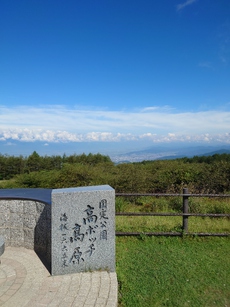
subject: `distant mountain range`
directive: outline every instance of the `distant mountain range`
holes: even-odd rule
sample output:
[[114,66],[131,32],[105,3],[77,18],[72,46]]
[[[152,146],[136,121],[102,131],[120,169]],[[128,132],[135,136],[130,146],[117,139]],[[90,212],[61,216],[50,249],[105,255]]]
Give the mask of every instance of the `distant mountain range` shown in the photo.
[[144,160],[175,159],[185,157],[202,156],[207,156],[215,154],[230,153],[230,144],[214,144],[214,145],[191,143],[162,143],[160,144],[156,143],[149,146],[149,142],[134,141],[112,142],[88,142],[46,143],[37,141],[33,142],[25,142],[12,140],[11,142],[7,141],[0,141],[0,154],[5,155],[3,154],[19,156],[19,155],[28,156],[35,151],[40,155],[44,156],[45,155],[51,156],[52,155],[62,155],[64,154],[69,155],[86,153],[85,154],[91,153],[93,154],[98,153],[110,156],[111,160],[116,163],[131,162],[139,162]]
[[215,154],[230,154],[230,150],[222,149],[212,152],[204,154],[202,155],[205,156],[211,156]]
[[186,157],[191,158],[195,156],[211,156],[215,154],[222,154],[227,153],[225,154],[230,154],[230,150],[222,149],[218,150],[212,152],[196,154],[197,153],[193,154],[185,154],[173,156],[169,156],[162,159],[176,159]]
[[225,153],[230,154],[230,145],[224,145],[222,146],[196,146],[172,148],[172,147],[155,147],[148,148],[144,150],[128,152],[124,154],[114,155],[116,156],[110,156],[112,160],[117,163],[132,162],[140,162],[146,160],[155,160],[176,159],[185,157],[202,156],[210,156],[216,154],[221,154]]

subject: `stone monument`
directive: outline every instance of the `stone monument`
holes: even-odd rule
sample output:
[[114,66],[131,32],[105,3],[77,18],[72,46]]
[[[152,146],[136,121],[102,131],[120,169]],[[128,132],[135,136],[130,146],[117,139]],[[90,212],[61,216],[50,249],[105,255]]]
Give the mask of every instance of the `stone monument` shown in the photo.
[[[5,242],[3,237],[1,235],[0,238],[0,256],[4,253],[5,249]],[[0,259],[0,263],[1,265],[1,261]]]
[[58,275],[99,270],[107,270],[111,272],[115,272],[115,190],[108,185],[72,188],[52,190],[52,203],[51,214],[52,218],[51,241],[51,275]]

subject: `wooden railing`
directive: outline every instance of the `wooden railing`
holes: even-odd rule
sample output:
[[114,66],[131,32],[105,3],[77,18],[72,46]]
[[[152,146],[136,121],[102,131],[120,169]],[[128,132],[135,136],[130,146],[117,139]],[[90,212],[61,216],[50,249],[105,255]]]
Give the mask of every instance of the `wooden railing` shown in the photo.
[[225,233],[210,233],[200,232],[192,233],[188,231],[188,225],[189,217],[193,216],[194,217],[204,217],[223,218],[225,217],[230,218],[230,214],[225,214],[219,213],[221,214],[210,213],[206,214],[202,213],[189,213],[189,197],[193,197],[224,198],[229,198],[230,194],[190,194],[187,188],[183,188],[183,194],[178,194],[144,193],[116,193],[116,197],[120,196],[127,197],[139,197],[143,196],[162,197],[182,197],[182,213],[176,213],[142,212],[132,212],[134,213],[126,212],[122,212],[116,213],[116,216],[172,216],[170,217],[177,216],[181,216],[182,220],[181,231],[179,232],[144,232],[146,233],[140,232],[116,232],[116,236],[138,236],[143,234],[149,236],[182,236],[186,235],[207,236],[221,236],[223,237],[230,236],[230,224],[229,227],[229,232]]

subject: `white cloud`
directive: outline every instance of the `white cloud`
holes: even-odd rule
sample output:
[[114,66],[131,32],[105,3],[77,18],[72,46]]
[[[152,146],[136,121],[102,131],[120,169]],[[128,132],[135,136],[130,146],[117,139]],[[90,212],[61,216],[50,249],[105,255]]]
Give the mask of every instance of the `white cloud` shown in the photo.
[[[49,137],[49,141],[47,143],[47,138],[45,137],[46,131],[37,130],[33,130],[29,131],[29,133],[27,129],[17,129],[13,130],[8,130],[7,134],[0,130],[0,141],[18,141],[30,142],[39,141],[46,142],[43,146],[47,146],[52,143],[58,143],[81,142],[108,142],[131,141],[140,141],[147,140],[153,142],[170,142],[174,141],[185,142],[219,142],[226,143],[230,144],[230,133],[209,134],[207,133],[196,134],[190,135],[182,133],[180,134],[171,133],[165,134],[159,134],[151,133],[141,134],[137,135],[129,133],[125,134],[117,133],[107,133],[93,132],[85,134],[72,134],[65,131],[61,131],[53,132],[51,137]],[[7,142],[6,146],[7,145],[16,145],[11,142]]]
[[172,110],[172,108],[166,105],[167,106],[162,107],[154,106],[149,107],[145,107],[141,109],[140,108],[140,112],[145,112],[160,111],[168,111]]
[[192,4],[198,0],[188,0],[185,2],[177,5],[177,11],[179,11]]
[[109,141],[136,140],[146,138],[154,140],[160,139],[166,141],[174,139],[181,139],[188,140],[200,136],[201,139],[208,140],[209,136],[204,137],[205,134],[214,135],[220,135],[222,140],[224,135],[230,132],[230,112],[221,110],[213,110],[198,112],[177,112],[168,108],[149,107],[136,111],[127,112],[122,111],[92,110],[79,108],[69,109],[63,106],[58,106],[35,107],[24,106],[18,107],[0,107],[0,140],[6,140],[25,141],[29,142],[36,141],[42,141],[47,144],[51,142],[71,142],[94,141]]

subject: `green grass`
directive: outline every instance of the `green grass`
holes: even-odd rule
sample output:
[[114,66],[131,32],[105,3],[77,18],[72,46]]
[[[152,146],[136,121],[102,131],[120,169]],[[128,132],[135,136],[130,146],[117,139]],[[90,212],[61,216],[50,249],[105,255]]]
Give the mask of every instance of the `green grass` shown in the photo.
[[[182,230],[182,217],[176,217],[154,216],[116,216],[116,231],[121,232],[177,232]],[[204,232],[209,233],[230,233],[230,220],[227,218],[190,217],[188,220],[188,231],[192,233]]]
[[[132,198],[132,197],[127,198],[123,197],[116,197],[116,212],[178,212],[182,213],[182,197],[161,197],[145,196]],[[217,197],[213,198],[207,197],[189,197],[189,203],[190,213],[230,213],[230,197],[222,198],[224,197]]]
[[14,187],[16,187],[15,180],[16,179],[10,179],[6,180],[0,180],[0,189],[16,188]]
[[[117,269],[119,288],[120,307],[157,307],[166,306],[179,307],[190,306],[195,307],[230,306],[230,238],[194,238],[190,236],[182,237],[149,237],[142,235],[136,238],[126,237],[117,237]],[[116,231],[125,232],[176,232],[181,231],[182,217],[150,216],[116,216]],[[181,198],[149,198],[143,197],[131,202],[126,199],[116,199],[116,212],[181,212]],[[230,233],[230,218],[189,217],[188,228],[191,233],[205,232],[212,233]],[[190,199],[190,212],[201,213],[230,213],[229,199],[195,199]]]
[[[123,232],[178,232],[182,231],[182,217],[173,216],[116,216],[116,231]],[[116,212],[155,212],[174,213],[178,212],[182,213],[181,209],[182,205],[182,198],[178,197],[172,197],[168,198],[160,197],[159,198],[153,197],[140,197],[133,201],[120,197],[116,197]],[[230,233],[230,219],[226,217],[225,218],[195,217],[189,217],[188,222],[188,231],[192,233],[202,232],[213,233]],[[230,214],[230,198],[225,199],[193,198],[189,198],[190,212],[193,213],[221,213]]]
[[117,237],[116,242],[116,247],[117,271],[119,286],[119,307],[157,307],[166,306],[179,307],[190,306],[195,307],[230,306],[230,238],[193,238],[189,237],[183,238],[176,237],[170,238],[142,236],[138,238],[124,237]]

